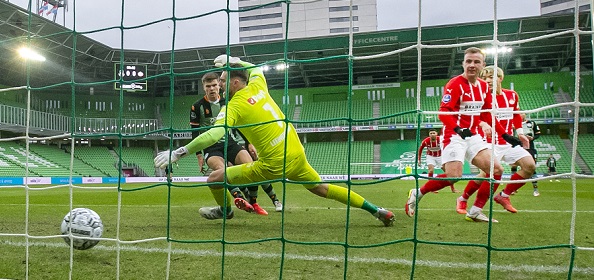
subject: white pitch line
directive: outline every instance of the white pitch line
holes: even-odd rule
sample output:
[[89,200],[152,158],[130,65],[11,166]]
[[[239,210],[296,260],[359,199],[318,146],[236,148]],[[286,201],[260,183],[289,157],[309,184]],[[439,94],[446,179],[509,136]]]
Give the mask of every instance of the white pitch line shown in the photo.
[[[515,272],[545,273],[552,274],[564,274],[568,272],[568,267],[557,266],[513,265],[502,265],[492,264],[491,268],[496,271]],[[439,261],[423,260],[418,259],[415,265],[439,268],[453,268],[474,269],[485,270],[485,264],[481,263],[445,262]],[[348,262],[355,263],[376,263],[395,264],[411,266],[413,261],[405,259],[371,258],[350,257]],[[240,251],[234,251],[226,250],[226,256],[237,257],[243,257],[263,259],[276,259],[282,257],[282,254],[270,253],[260,253]],[[288,254],[283,255],[287,259],[307,261],[328,261],[332,262],[343,261],[345,257],[339,256],[321,256]],[[201,257],[204,256],[221,257],[221,252],[209,250],[172,249],[170,253],[175,254],[197,256]],[[120,251],[147,253],[168,253],[168,249],[154,248],[145,248],[127,245],[120,245]],[[69,246],[63,243],[47,242],[29,242],[29,246],[40,246],[56,248],[69,248]],[[590,275],[594,275],[594,267],[580,267],[574,266],[573,273]],[[117,246],[111,246],[97,245],[92,250],[111,251],[117,251]],[[25,242],[2,241],[0,244],[12,246],[23,247],[27,246]]]
[[[307,209],[320,210],[335,210],[346,211],[346,207],[340,207],[300,206],[293,207],[289,206],[284,209],[291,210]],[[551,210],[543,209],[539,210],[535,209],[519,209],[518,213],[572,213],[572,210]],[[169,207],[164,204],[142,205],[134,204],[136,205],[122,205],[122,207],[139,208],[152,208],[159,207],[164,208]],[[69,207],[69,204],[29,204],[30,207],[57,207],[55,206]],[[422,211],[454,211],[454,208],[418,208]],[[96,205],[90,204],[84,204],[84,207],[118,207],[114,204],[100,204]],[[198,209],[199,205],[171,205],[170,208],[194,208]],[[594,213],[594,210],[577,210],[576,213]],[[24,206],[27,204],[22,204],[0,204],[0,206]],[[404,209],[399,207],[388,207],[388,209],[397,211]],[[508,211],[501,209],[495,209],[494,212],[499,212],[504,213]],[[263,206],[264,209],[274,209],[274,206]],[[352,207],[351,210],[355,210],[359,208]]]

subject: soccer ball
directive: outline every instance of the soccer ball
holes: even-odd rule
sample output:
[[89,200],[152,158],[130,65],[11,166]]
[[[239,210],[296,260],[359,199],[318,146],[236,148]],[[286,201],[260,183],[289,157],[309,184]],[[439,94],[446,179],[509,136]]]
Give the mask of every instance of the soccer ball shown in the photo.
[[[76,237],[95,238],[99,238],[102,236],[103,228],[102,222],[98,214],[93,210],[86,208],[77,208],[66,214],[61,224],[61,232],[63,235],[68,235],[70,231],[74,237],[72,242],[74,249],[82,250],[86,250],[91,248],[98,244],[100,240],[93,240],[78,238]],[[68,236],[64,237],[66,244],[70,245],[70,238]]]

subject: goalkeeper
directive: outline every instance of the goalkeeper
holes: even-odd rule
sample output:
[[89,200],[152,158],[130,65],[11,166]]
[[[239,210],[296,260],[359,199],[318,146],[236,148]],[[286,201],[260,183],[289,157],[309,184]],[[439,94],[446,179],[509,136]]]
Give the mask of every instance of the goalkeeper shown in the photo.
[[[228,64],[232,68],[252,67],[246,70],[231,70],[223,72],[221,79],[228,79],[228,101],[226,109],[221,109],[214,127],[203,133],[188,144],[173,151],[165,151],[158,154],[154,161],[156,167],[164,168],[183,157],[212,145],[225,135],[226,128],[221,125],[231,126],[243,126],[238,129],[258,151],[259,159],[250,164],[242,164],[226,168],[227,183],[232,184],[247,184],[282,178],[296,181],[321,182],[320,176],[310,165],[307,160],[304,149],[292,124],[284,121],[285,117],[283,113],[268,93],[267,83],[261,69],[248,62],[243,62],[238,58],[221,55],[215,59],[215,66],[222,67]],[[358,194],[343,187],[325,183],[303,184],[306,189],[319,196],[337,201],[369,212],[386,226],[393,226],[394,214],[369,202]],[[233,218],[233,211],[230,203],[233,199],[228,191],[220,185],[211,185],[210,189],[219,207],[204,207],[199,210],[200,215],[207,219]],[[212,172],[206,182],[224,182],[225,176],[225,170],[221,169]]]

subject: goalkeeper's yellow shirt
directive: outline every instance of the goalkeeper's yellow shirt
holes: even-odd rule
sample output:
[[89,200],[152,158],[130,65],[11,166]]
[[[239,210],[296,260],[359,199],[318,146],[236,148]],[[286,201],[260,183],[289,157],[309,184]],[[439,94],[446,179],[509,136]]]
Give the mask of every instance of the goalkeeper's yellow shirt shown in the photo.
[[258,69],[253,69],[250,74],[250,79],[247,86],[235,93],[233,97],[228,101],[226,110],[222,107],[217,119],[215,125],[223,125],[226,121],[228,127],[235,127],[244,125],[257,124],[259,125],[244,127],[240,127],[239,130],[247,139],[257,149],[259,160],[265,162],[283,161],[285,153],[285,141],[287,141],[286,149],[287,161],[289,161],[304,153],[304,149],[292,124],[284,122],[285,116],[268,92],[267,84],[262,72]]

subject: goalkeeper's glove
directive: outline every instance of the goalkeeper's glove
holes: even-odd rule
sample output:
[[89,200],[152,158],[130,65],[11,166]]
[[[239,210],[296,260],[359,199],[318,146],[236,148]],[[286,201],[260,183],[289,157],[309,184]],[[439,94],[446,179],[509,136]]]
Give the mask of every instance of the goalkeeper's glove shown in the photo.
[[[158,153],[154,160],[155,167],[162,168],[162,169],[166,167],[170,164],[169,160],[170,156],[170,152],[171,151],[167,150]],[[188,151],[186,147],[181,147],[171,152],[171,163],[174,163],[180,160],[180,159],[188,154]]]
[[465,139],[467,137],[471,137],[473,135],[471,131],[467,128],[465,128],[463,129],[458,126],[454,128],[454,131],[463,139]]
[[522,143],[520,139],[516,137],[510,135],[506,133],[507,134],[503,134],[502,137],[505,141],[512,145],[512,147],[519,146],[517,145],[522,145]]
[[222,54],[215,58],[214,63],[216,68],[217,67],[223,67],[228,64],[236,64],[241,62],[241,60],[237,57],[227,56],[227,54]]

